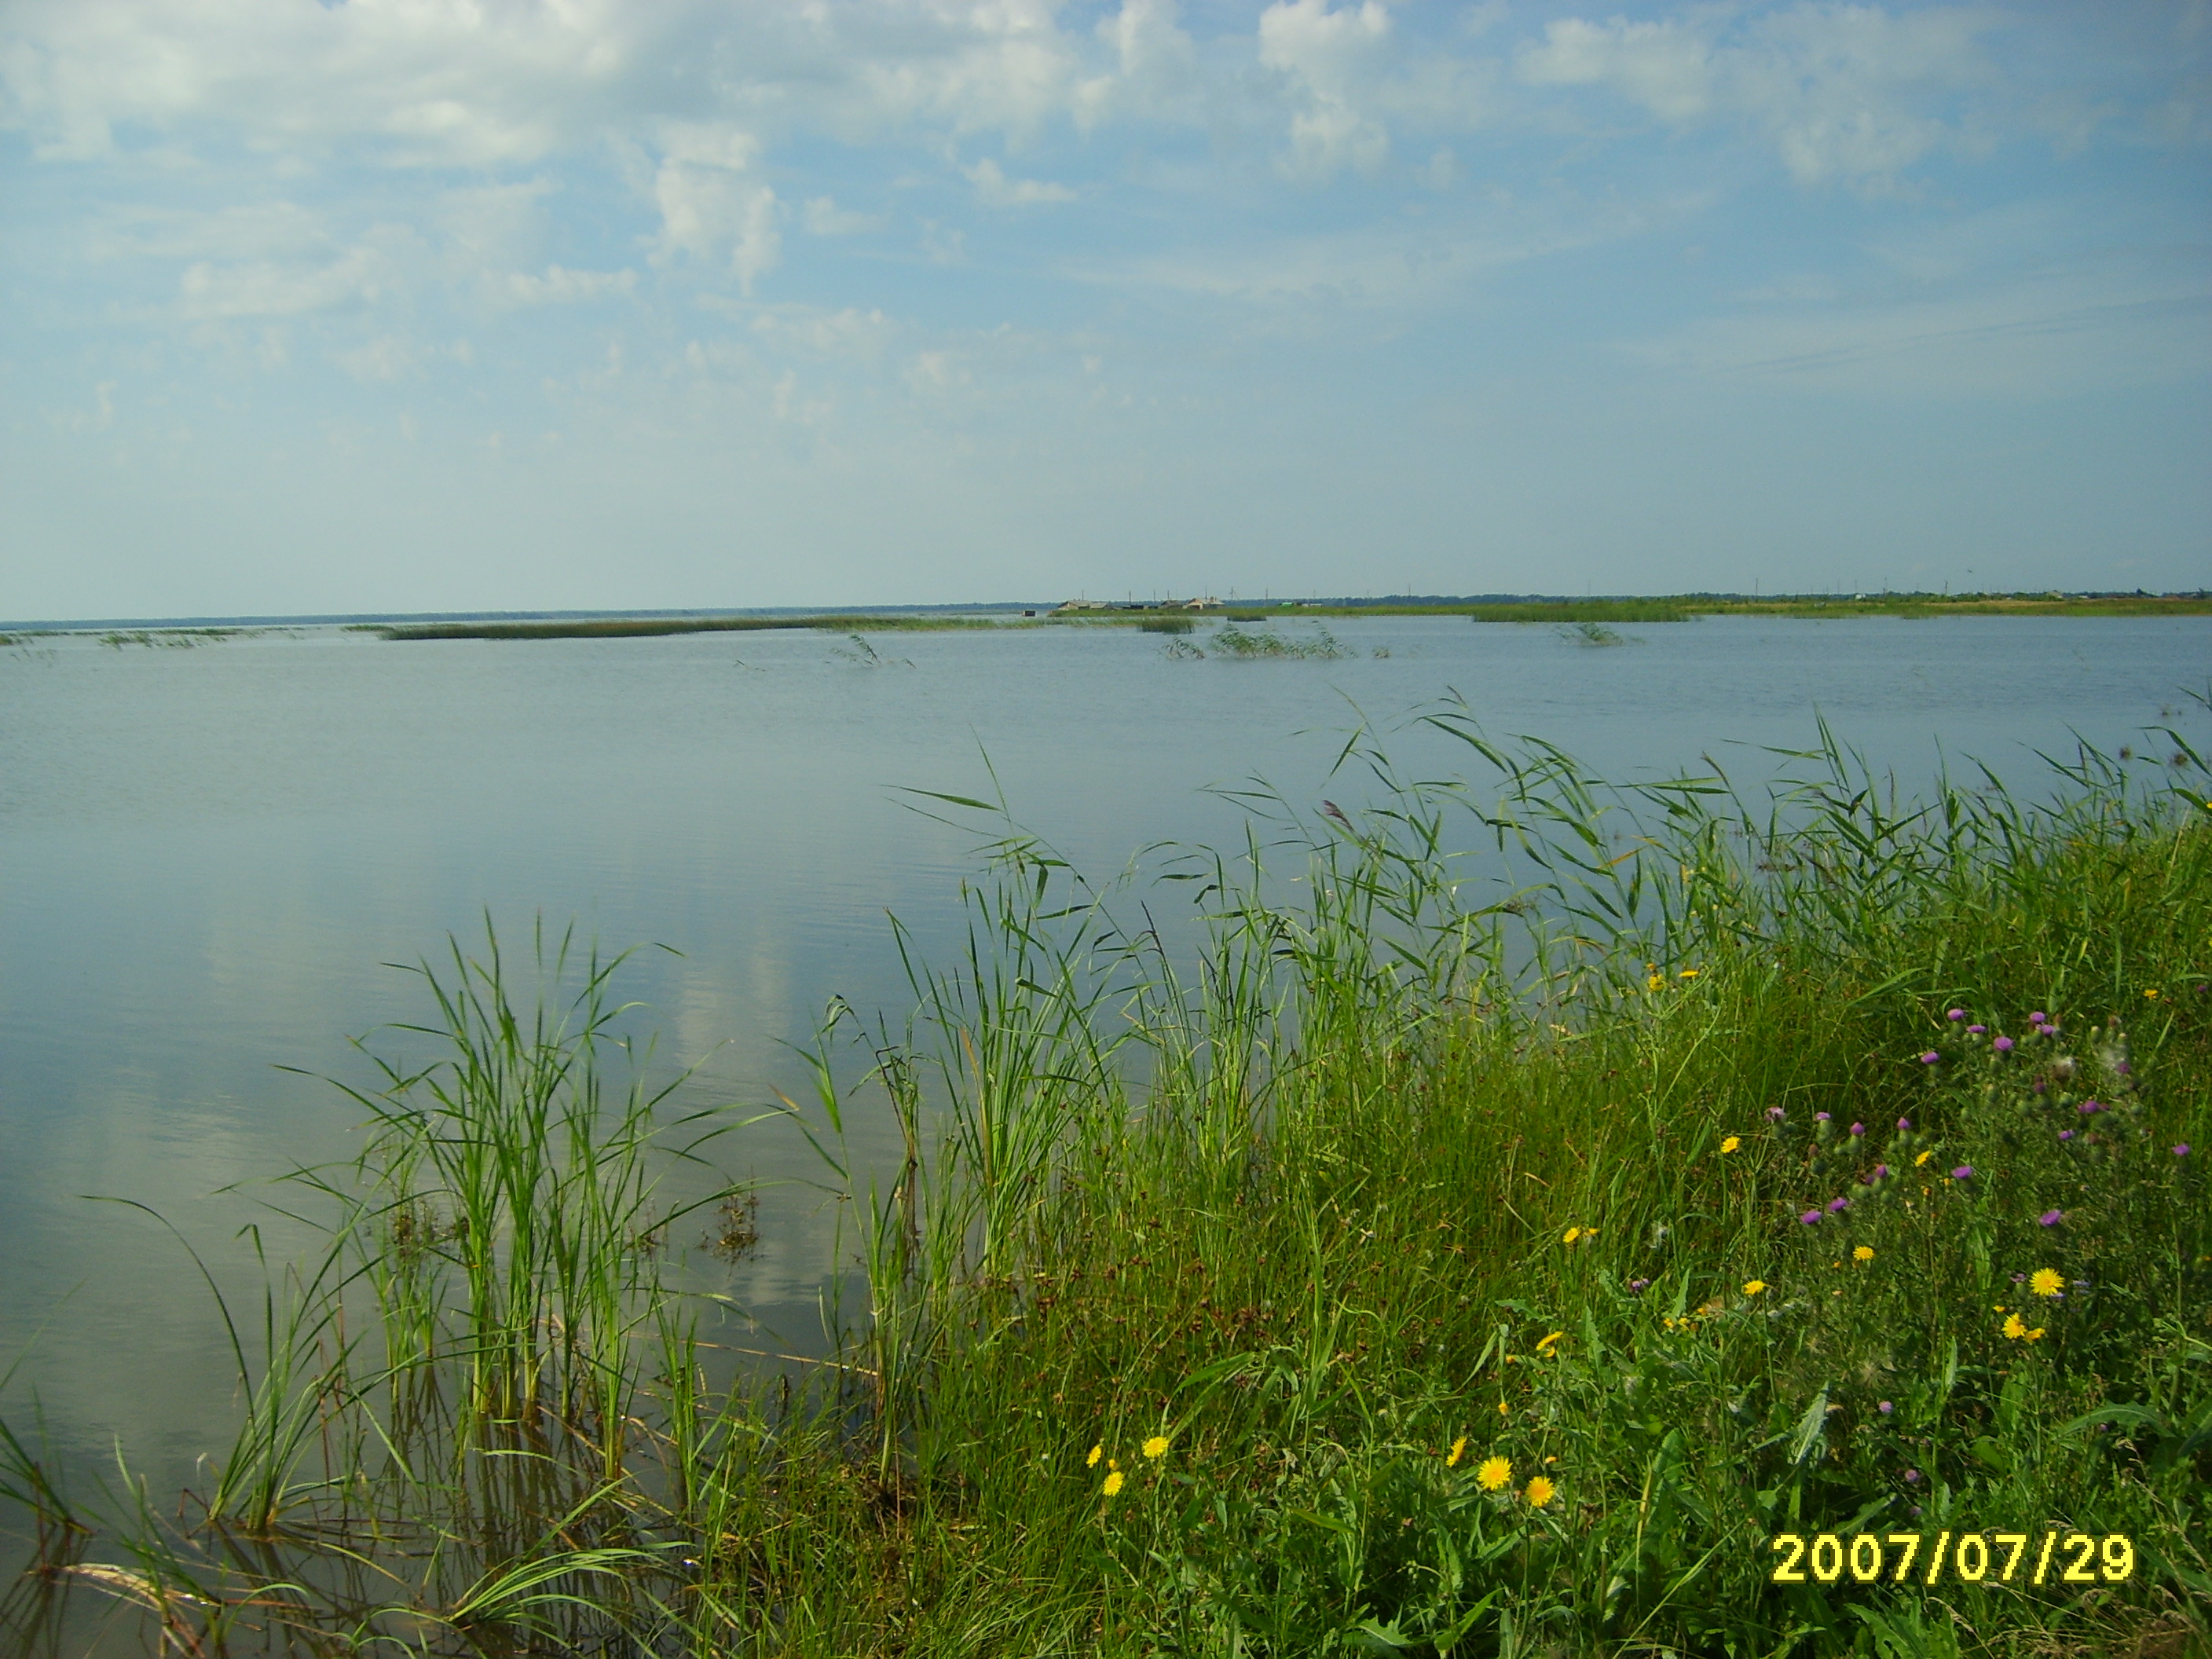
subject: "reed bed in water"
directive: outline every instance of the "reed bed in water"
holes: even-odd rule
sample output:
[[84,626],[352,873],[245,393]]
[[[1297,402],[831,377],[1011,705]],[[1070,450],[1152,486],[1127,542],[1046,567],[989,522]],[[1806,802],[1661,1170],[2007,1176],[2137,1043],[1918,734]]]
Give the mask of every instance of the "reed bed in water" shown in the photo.
[[[1346,748],[1372,806],[1309,815],[1257,790],[1247,846],[1172,869],[1205,929],[1194,969],[1170,961],[1139,891],[1091,888],[1036,840],[1000,831],[956,962],[913,965],[919,1012],[896,1035],[832,1010],[798,1105],[851,1216],[870,1298],[818,1387],[714,1382],[668,1267],[653,1158],[708,1158],[726,1117],[664,1123],[666,1097],[604,1086],[611,965],[584,963],[581,991],[532,1012],[497,957],[456,957],[430,983],[448,1059],[362,1092],[372,1139],[357,1167],[305,1176],[331,1243],[238,1339],[246,1422],[193,1518],[73,1512],[21,1432],[0,1443],[13,1497],[45,1523],[40,1564],[10,1602],[18,1646],[33,1652],[63,1595],[115,1596],[175,1651],[674,1654],[2152,1654],[2202,1650],[2212,1485],[2212,1212],[2198,1150],[2212,1134],[2212,819],[2196,753],[2164,769],[2086,753],[2060,767],[2051,803],[1944,782],[1911,806],[1831,742],[1777,799],[1746,800],[1717,777],[1611,788],[1541,744],[1501,749],[1448,708],[1423,718],[1464,743],[1474,782],[1408,781],[1364,738]],[[846,1124],[860,1111],[893,1114],[908,1152],[899,1168],[862,1171],[846,1152]],[[2037,1581],[1998,1536],[2085,1535]],[[1838,1540],[1791,1583],[1776,1536]]]

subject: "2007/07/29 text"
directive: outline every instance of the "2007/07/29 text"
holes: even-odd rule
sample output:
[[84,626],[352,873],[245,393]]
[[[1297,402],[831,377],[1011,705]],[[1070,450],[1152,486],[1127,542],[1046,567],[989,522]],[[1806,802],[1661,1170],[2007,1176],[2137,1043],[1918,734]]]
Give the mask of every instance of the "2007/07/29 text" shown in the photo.
[[[1836,1583],[1846,1577],[1861,1583],[1914,1582],[1933,1587],[1948,1575],[1954,1583],[2015,1582],[2033,1535],[2018,1532],[1954,1532],[1946,1529],[1923,1559],[1920,1533],[1856,1534],[1847,1541],[1837,1534],[1820,1534],[1808,1540],[1799,1534],[1784,1533],[1771,1539],[1768,1547],[1781,1557],[1769,1575],[1777,1583]],[[2136,1565],[2136,1547],[2125,1534],[2095,1534],[2045,1530],[2028,1584],[2120,1583],[2132,1577]]]

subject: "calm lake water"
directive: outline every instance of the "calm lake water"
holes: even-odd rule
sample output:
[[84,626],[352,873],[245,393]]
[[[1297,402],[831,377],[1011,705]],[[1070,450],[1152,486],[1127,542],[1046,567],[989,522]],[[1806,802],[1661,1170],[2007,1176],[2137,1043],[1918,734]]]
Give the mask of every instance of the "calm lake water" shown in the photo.
[[[35,1392],[57,1449],[92,1462],[121,1443],[161,1498],[227,1437],[234,1402],[209,1296],[180,1246],[148,1217],[87,1195],[131,1198],[159,1208],[236,1284],[248,1265],[234,1237],[260,1195],[222,1190],[350,1152],[359,1113],[329,1086],[278,1067],[364,1077],[346,1039],[427,1012],[419,981],[390,967],[481,936],[487,911],[518,945],[538,915],[616,949],[651,942],[622,983],[668,1061],[701,1064],[684,1100],[764,1101],[802,1076],[784,1043],[805,1040],[831,994],[900,1017],[908,1004],[885,913],[949,958],[973,837],[910,811],[901,788],[989,793],[991,765],[1017,817],[1088,868],[1109,874],[1146,842],[1232,837],[1238,814],[1206,787],[1260,775],[1310,802],[1357,710],[1385,725],[1453,690],[1495,734],[1543,737],[1618,779],[1668,775],[1710,754],[1747,779],[1771,769],[1759,745],[1809,747],[1821,713],[1844,738],[1917,784],[1945,752],[2036,782],[2034,749],[2069,750],[2073,732],[2113,749],[2169,720],[2203,746],[2212,619],[1793,622],[1733,619],[1628,629],[1623,649],[1581,647],[1549,629],[1419,617],[1329,623],[1352,655],[1335,661],[1170,660],[1159,637],[1104,628],[876,635],[873,666],[835,636],[805,632],[592,641],[391,643],[329,629],[270,633],[190,649],[108,647],[73,636],[0,651],[0,1372],[16,1365],[0,1408],[27,1427]],[[780,1340],[814,1345],[831,1221],[818,1192],[793,1183],[766,1194],[762,1246],[732,1285]],[[804,1147],[773,1127],[729,1145],[735,1174],[811,1176]],[[1457,766],[1441,741],[1395,743],[1406,761]]]

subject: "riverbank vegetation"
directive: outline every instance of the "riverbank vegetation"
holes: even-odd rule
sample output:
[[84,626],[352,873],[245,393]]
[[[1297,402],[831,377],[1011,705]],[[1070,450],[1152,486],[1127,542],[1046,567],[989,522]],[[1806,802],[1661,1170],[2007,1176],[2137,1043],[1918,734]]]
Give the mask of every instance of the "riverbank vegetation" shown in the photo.
[[[1405,777],[1366,736],[1346,744],[1340,806],[1254,793],[1245,847],[1173,860],[1157,887],[1095,886],[978,800],[927,798],[989,837],[959,959],[914,968],[917,1012],[902,1025],[830,1011],[795,1099],[769,1103],[813,1136],[860,1291],[825,1363],[732,1371],[677,1267],[684,1240],[748,1214],[734,1187],[672,1215],[656,1170],[714,1160],[744,1114],[675,1114],[667,1085],[616,1086],[610,964],[459,953],[426,981],[446,1058],[356,1085],[368,1137],[356,1164],[299,1176],[284,1207],[320,1219],[328,1244],[231,1329],[242,1384],[240,1432],[182,1510],[150,1494],[94,1504],[61,1484],[24,1425],[0,1440],[0,1471],[35,1556],[5,1606],[17,1650],[53,1653],[88,1599],[134,1610],[149,1651],[592,1655],[2179,1655],[2203,1651],[2212,1583],[2212,795],[2201,756],[2172,732],[2152,759],[2063,756],[2047,800],[1948,780],[1910,799],[1831,742],[1769,799],[1710,777],[1611,787],[1540,744],[1501,748],[1449,706],[1421,720],[1464,747],[1467,781]],[[1937,1541],[2087,1535],[2087,1579],[2006,1565],[1921,1577]],[[905,1157],[869,1170],[850,1151],[860,1113],[883,1114]],[[1778,1535],[1841,1541],[1790,1583]],[[1187,948],[1164,918],[1180,893],[1202,938]]]

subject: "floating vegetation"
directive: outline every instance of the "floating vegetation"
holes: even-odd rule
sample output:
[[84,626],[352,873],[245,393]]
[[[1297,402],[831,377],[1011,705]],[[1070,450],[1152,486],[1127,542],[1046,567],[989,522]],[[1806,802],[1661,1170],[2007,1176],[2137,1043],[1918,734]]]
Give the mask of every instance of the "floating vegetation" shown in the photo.
[[1334,659],[1350,654],[1325,628],[1316,625],[1307,633],[1297,636],[1277,632],[1271,629],[1250,629],[1232,622],[1223,625],[1211,635],[1207,643],[1215,656],[1239,659]]
[[1623,646],[1632,642],[1630,638],[1598,622],[1587,620],[1559,629],[1560,637],[1580,646],[1595,647],[1609,647]]
[[710,1253],[726,1262],[735,1262],[750,1253],[760,1243],[757,1195],[749,1193],[732,1194],[720,1200],[704,1244]]
[[132,646],[154,648],[189,648],[263,631],[234,628],[204,628],[118,630],[99,635],[100,644],[109,648],[118,649]]
[[1190,633],[1195,627],[1194,620],[1187,615],[1169,615],[1146,616],[1137,624],[1140,632],[1159,635],[1183,635]]
[[873,632],[992,629],[1007,625],[995,618],[979,617],[817,615],[799,617],[635,617],[503,622],[462,622],[373,626],[382,637],[390,641],[593,639],[653,637],[697,633],[814,629],[846,633],[860,629]]

